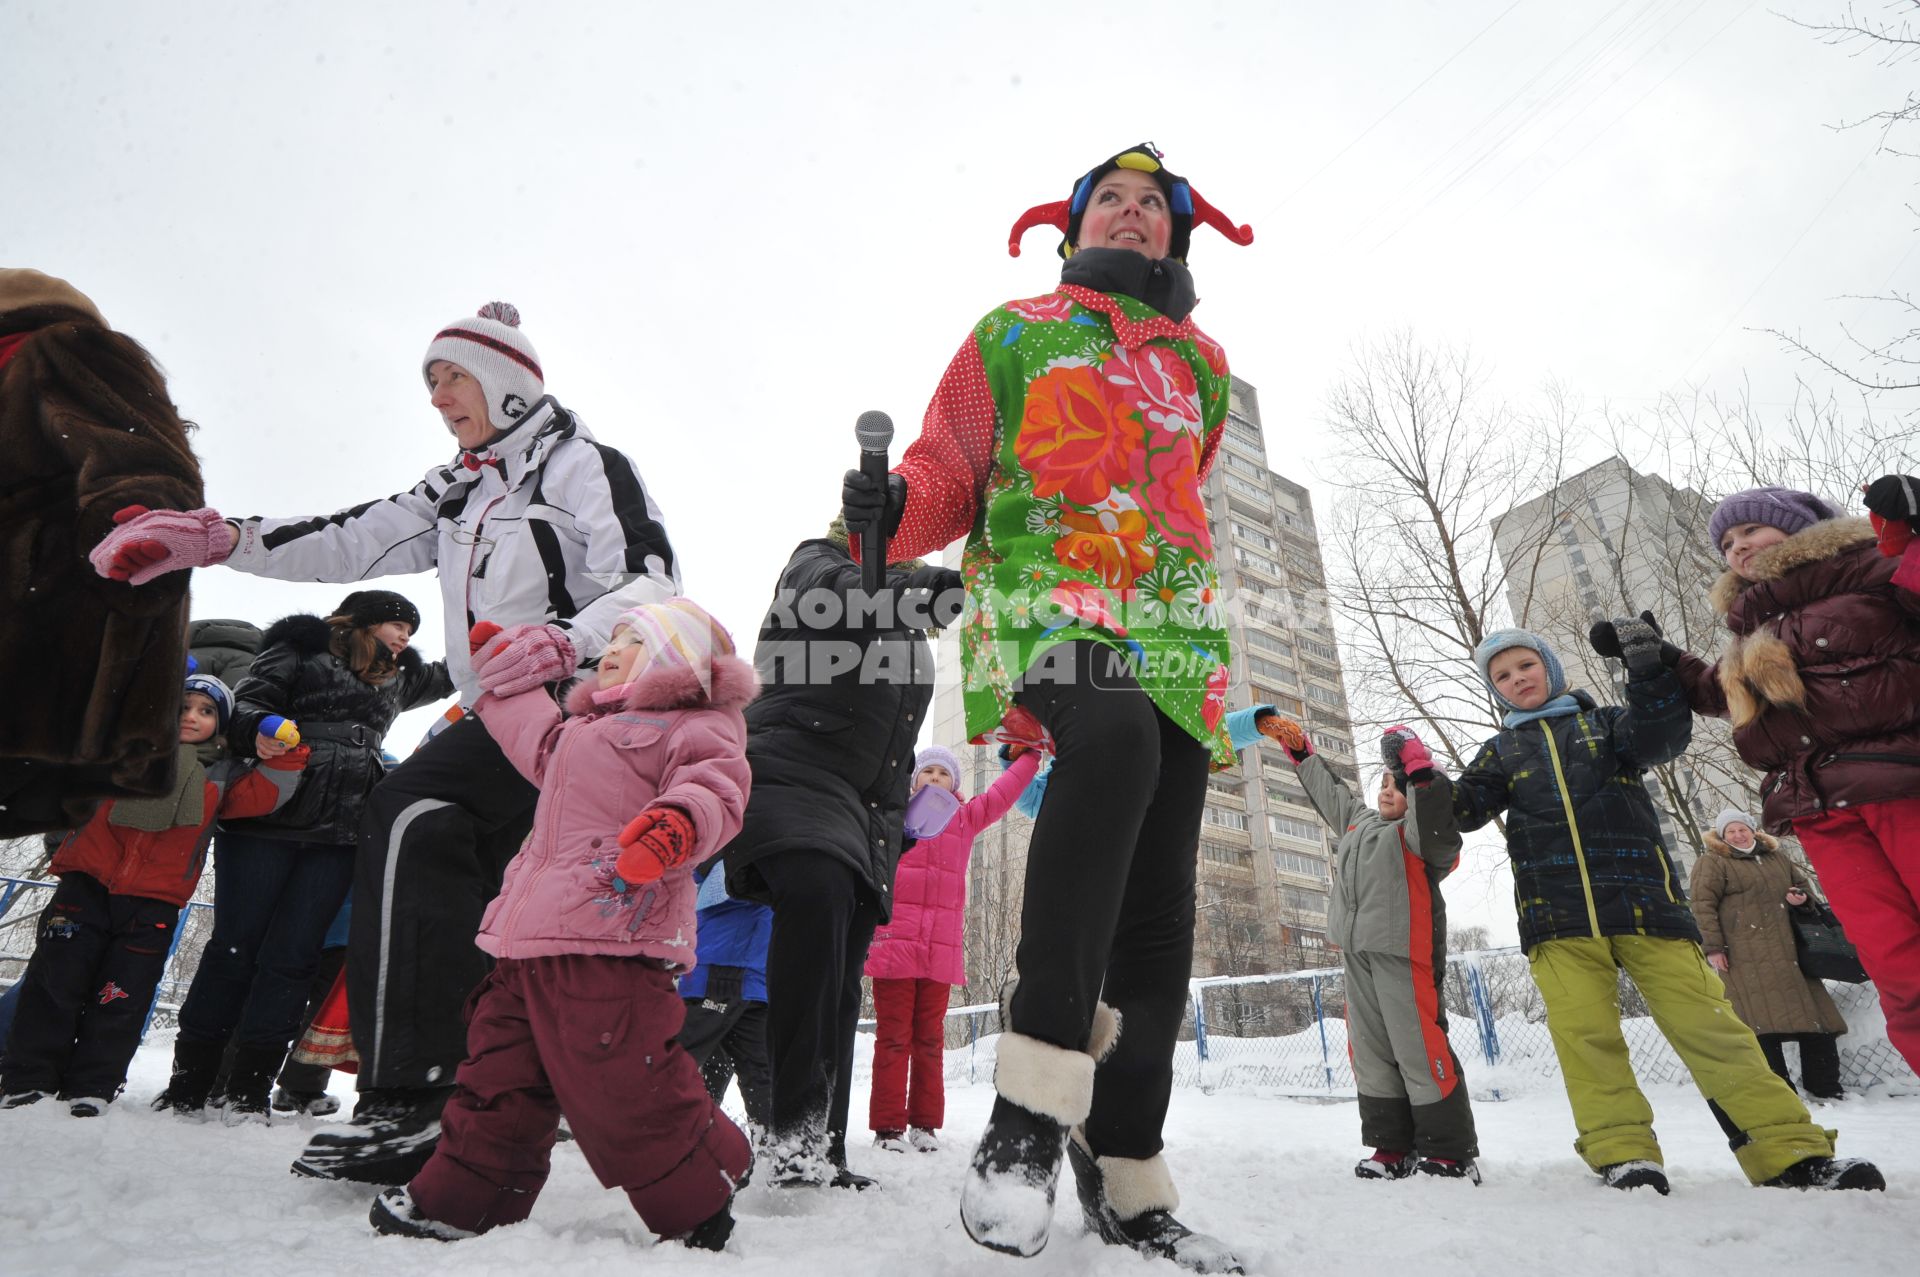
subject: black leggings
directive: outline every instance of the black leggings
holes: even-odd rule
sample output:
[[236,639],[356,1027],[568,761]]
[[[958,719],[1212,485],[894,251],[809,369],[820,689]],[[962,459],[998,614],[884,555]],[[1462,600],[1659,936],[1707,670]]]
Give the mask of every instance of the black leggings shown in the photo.
[[1094,640],[1074,640],[1045,651],[1024,676],[1015,698],[1048,728],[1057,749],[1054,766],[1029,845],[1017,965],[1020,981],[1009,1010],[1012,1030],[1058,1046],[1081,1051],[1089,1042],[1095,1003],[1103,997],[1123,1018],[1118,1046],[1098,1070],[1086,1136],[1096,1155],[1149,1158],[1162,1148],[1161,1133],[1172,1087],[1172,1058],[1185,1008],[1193,950],[1197,846],[1209,767],[1209,750],[1158,710],[1125,667],[1125,654]]

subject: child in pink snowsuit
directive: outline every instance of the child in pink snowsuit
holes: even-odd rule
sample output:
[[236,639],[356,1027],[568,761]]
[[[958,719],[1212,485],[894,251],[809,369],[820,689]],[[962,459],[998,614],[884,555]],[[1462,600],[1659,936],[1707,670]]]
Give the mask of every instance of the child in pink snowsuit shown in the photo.
[[[741,825],[750,783],[742,708],[756,695],[757,679],[722,628],[691,601],[675,599],[631,609],[618,621],[595,676],[575,684],[566,697],[567,718],[545,690],[480,697],[475,710],[513,765],[541,790],[531,835],[507,869],[500,893],[486,911],[476,943],[498,960],[469,1004],[468,1047],[432,1158],[407,1187],[387,1189],[374,1203],[371,1220],[380,1232],[454,1240],[526,1219],[548,1175],[550,1152],[563,1114],[601,1184],[623,1189],[650,1230],[697,1247],[720,1250],[732,1228],[730,1200],[751,1166],[749,1141],[710,1099],[695,1064],[675,1040],[685,1016],[672,973],[694,964],[695,890],[691,869],[733,839]],[[471,635],[477,672],[502,650],[498,627],[482,621]]]
[[[875,932],[864,970],[873,983],[876,1023],[869,1119],[877,1145],[895,1152],[912,1148],[929,1152],[938,1148],[936,1133],[944,1123],[944,1019],[951,987],[965,984],[962,937],[967,867],[975,836],[1003,817],[1031,781],[1040,759],[1037,752],[1027,750],[981,795],[964,802],[936,835],[920,838],[900,859],[895,879],[891,922]],[[951,750],[935,745],[918,753],[913,793],[933,784],[957,793],[960,765]]]

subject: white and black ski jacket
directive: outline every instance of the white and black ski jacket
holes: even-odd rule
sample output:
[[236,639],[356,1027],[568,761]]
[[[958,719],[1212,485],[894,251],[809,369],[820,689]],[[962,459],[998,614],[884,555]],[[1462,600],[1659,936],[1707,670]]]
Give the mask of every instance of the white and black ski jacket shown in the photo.
[[226,566],[255,575],[290,581],[348,582],[437,569],[443,594],[448,670],[469,707],[480,692],[469,662],[464,632],[481,618],[505,625],[549,623],[568,631],[582,663],[598,657],[621,611],[678,594],[675,560],[661,517],[628,456],[596,441],[577,417],[548,396],[542,399],[514,429],[485,450],[432,470],[412,490],[325,516],[241,519],[238,542]]

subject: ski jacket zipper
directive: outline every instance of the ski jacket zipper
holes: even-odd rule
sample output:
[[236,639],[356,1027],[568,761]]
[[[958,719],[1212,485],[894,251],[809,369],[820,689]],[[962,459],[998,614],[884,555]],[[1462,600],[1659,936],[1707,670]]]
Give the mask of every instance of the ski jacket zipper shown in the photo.
[[1549,724],[1543,723],[1541,728],[1561,798],[1577,863],[1592,935],[1596,939],[1602,936],[1583,847],[1559,754]]

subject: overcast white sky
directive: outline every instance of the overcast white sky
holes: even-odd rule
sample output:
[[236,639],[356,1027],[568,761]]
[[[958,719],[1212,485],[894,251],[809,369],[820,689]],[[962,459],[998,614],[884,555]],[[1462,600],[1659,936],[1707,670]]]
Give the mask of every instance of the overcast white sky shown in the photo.
[[[210,502],[229,515],[317,513],[405,488],[452,451],[419,379],[419,359],[435,329],[494,297],[518,304],[557,397],[634,457],[666,515],[688,588],[748,641],[785,554],[832,515],[858,412],[886,408],[909,440],[937,377],[973,321],[998,301],[1045,291],[1057,277],[1050,233],[1032,232],[1018,261],[1003,249],[1012,219],[1120,147],[1151,138],[1214,204],[1258,233],[1248,250],[1198,230],[1191,259],[1203,301],[1197,316],[1260,392],[1273,465],[1313,483],[1320,401],[1356,337],[1398,326],[1472,344],[1514,395],[1553,377],[1588,398],[1646,402],[1685,383],[1781,400],[1800,366],[1748,326],[1799,327],[1823,343],[1861,308],[1836,298],[1915,282],[1912,169],[1875,151],[1877,134],[1829,127],[1902,101],[1913,76],[1819,44],[1779,15],[1832,16],[1843,0],[1402,0],[1334,6],[1271,2],[839,4],[180,3],[157,5],[0,0],[0,81],[9,88],[0,145],[0,262],[67,276],[159,357],[198,436]],[[268,618],[337,601],[341,587],[280,585],[217,570],[195,576],[195,614]],[[402,581],[427,615],[422,647],[442,649],[433,590]]]

